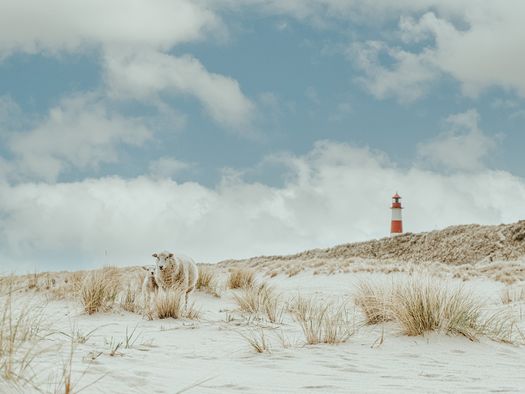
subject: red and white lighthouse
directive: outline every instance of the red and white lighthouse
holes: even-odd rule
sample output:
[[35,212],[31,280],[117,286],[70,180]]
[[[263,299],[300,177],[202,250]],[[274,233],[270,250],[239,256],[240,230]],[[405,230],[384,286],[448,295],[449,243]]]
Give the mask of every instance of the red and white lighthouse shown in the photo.
[[392,196],[392,204],[391,209],[392,213],[391,226],[390,236],[400,234],[403,232],[402,219],[402,208],[400,200],[402,198],[397,193]]

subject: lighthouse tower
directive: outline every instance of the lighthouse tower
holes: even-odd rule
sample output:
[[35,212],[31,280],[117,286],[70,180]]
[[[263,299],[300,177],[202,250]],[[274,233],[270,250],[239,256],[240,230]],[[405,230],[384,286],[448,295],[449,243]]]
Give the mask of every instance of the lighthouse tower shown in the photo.
[[391,229],[391,236],[403,233],[402,218],[402,208],[400,200],[401,198],[397,193],[392,196],[392,204],[391,208],[392,212]]

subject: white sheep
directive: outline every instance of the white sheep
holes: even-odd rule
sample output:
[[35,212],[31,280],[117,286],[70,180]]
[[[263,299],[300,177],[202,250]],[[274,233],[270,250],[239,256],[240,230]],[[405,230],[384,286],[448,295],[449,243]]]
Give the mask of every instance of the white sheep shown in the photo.
[[142,293],[145,299],[156,293],[158,290],[159,286],[155,276],[156,266],[144,266],[142,267],[147,273],[144,278],[142,288]]
[[185,304],[187,304],[189,294],[195,289],[199,275],[197,266],[191,258],[180,255],[175,255],[169,252],[163,252],[159,253],[155,253],[151,256],[156,257],[155,279],[160,288],[167,289],[174,287],[181,288],[185,293]]

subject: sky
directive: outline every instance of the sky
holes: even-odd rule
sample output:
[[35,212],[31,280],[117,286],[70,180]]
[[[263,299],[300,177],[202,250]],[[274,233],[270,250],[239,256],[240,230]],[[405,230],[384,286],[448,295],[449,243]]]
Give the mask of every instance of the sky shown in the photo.
[[182,252],[201,262],[216,262],[224,259],[288,253],[389,236],[390,197],[397,191],[402,197],[405,232],[423,232],[465,223],[496,224],[525,220],[525,131],[525,38],[523,1],[429,0],[158,0],[68,1],[3,0],[0,5],[0,273],[83,269],[109,264],[121,266],[152,263],[151,253],[162,250]]

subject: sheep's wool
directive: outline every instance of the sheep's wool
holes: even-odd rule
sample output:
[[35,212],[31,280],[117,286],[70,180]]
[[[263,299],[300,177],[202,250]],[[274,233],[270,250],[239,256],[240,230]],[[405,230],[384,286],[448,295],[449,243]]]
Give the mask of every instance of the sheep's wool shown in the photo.
[[177,265],[174,261],[170,261],[161,272],[161,277],[165,288],[169,288],[180,287],[184,288],[184,268],[181,264],[178,268]]

